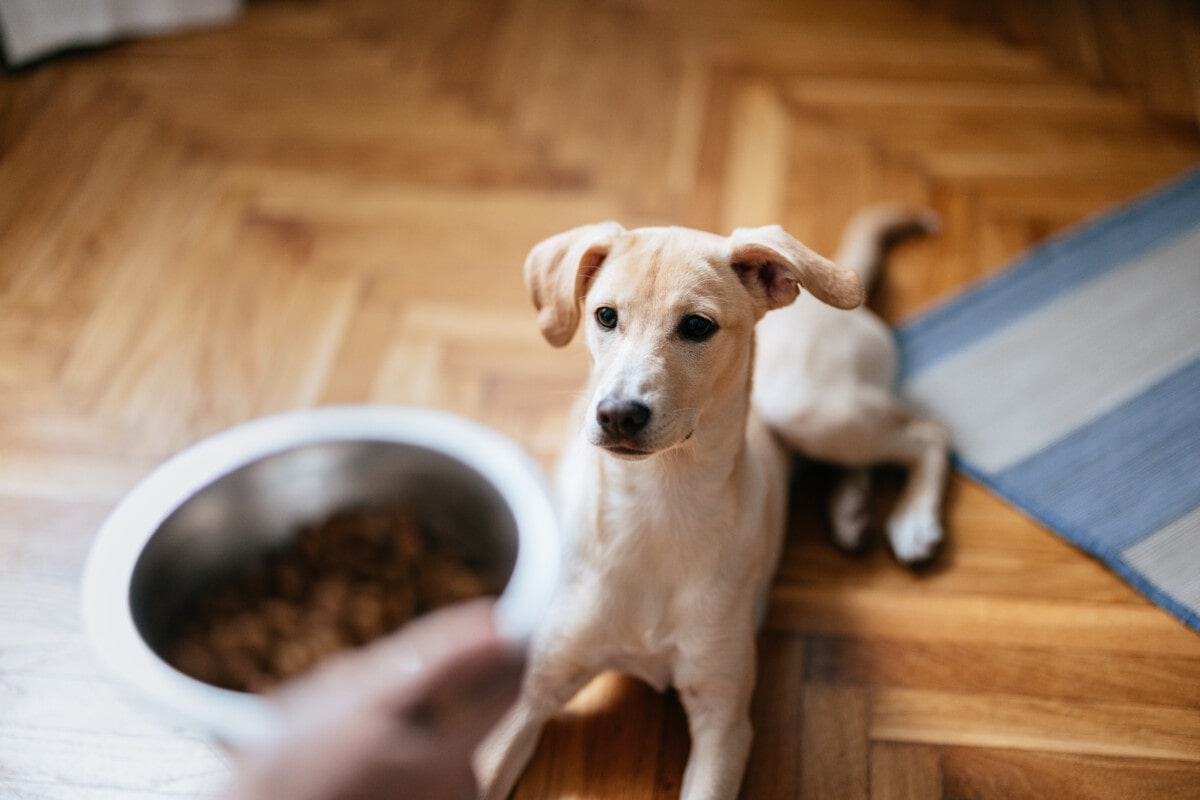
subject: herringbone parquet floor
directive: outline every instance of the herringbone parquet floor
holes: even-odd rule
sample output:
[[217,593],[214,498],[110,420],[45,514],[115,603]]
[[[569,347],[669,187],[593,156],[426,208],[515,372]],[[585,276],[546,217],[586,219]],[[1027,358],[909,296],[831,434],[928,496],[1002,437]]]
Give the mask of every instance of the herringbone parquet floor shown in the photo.
[[[894,322],[1013,258],[1037,241],[1200,161],[1197,130],[1153,120],[1133,100],[1094,89],[1041,56],[899,0],[820,2],[454,0],[438,3],[254,1],[234,26],[66,57],[0,79],[0,797],[121,799],[218,796],[230,766],[226,755],[190,731],[174,728],[135,704],[94,664],[80,631],[76,580],[93,531],[121,494],[164,457],[200,437],[267,411],[346,401],[421,403],[457,411],[509,433],[549,465],[586,362],[579,345],[555,352],[539,338],[519,274],[526,249],[545,236],[582,222],[673,223],[713,229],[777,221],[824,253],[853,209],[878,199],[930,205],[945,217],[945,233],[897,252],[876,304]],[[1100,566],[959,475],[947,501],[951,544],[937,567],[917,575],[897,567],[882,548],[850,558],[826,543],[819,469],[797,483],[789,542],[763,639],[756,744],[743,794],[746,798],[1200,798],[1200,639]],[[549,730],[516,798],[668,798],[677,795],[688,740],[678,702],[622,678],[602,677]]]

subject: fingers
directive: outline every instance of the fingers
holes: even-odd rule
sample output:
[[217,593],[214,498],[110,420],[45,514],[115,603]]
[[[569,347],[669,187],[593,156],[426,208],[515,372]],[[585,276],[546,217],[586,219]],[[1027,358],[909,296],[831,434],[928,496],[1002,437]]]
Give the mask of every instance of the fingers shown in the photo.
[[[367,708],[396,719],[413,713],[421,725],[432,725],[435,717],[445,720],[438,725],[459,723],[481,728],[480,736],[514,698],[523,666],[523,654],[499,636],[495,627],[492,600],[479,600],[451,606],[416,619],[404,628],[366,647],[331,658],[306,675],[281,686],[273,696],[281,705],[292,729],[327,726],[332,719]],[[463,709],[475,703],[483,710],[477,726]]]
[[479,599],[446,607],[415,619],[399,631],[374,643],[363,652],[364,658],[404,663],[410,671],[415,672],[476,644],[498,641],[493,611],[494,601],[487,599]]

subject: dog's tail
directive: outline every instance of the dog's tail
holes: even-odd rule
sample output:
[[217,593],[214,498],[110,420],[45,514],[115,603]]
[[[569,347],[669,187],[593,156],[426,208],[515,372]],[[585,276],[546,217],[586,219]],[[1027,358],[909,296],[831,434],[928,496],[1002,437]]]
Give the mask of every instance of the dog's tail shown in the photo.
[[901,239],[916,235],[923,235],[937,232],[941,226],[941,219],[935,212],[925,209],[914,209],[893,205],[880,205],[867,208],[857,214],[846,226],[835,262],[857,273],[865,289],[869,290],[889,248]]

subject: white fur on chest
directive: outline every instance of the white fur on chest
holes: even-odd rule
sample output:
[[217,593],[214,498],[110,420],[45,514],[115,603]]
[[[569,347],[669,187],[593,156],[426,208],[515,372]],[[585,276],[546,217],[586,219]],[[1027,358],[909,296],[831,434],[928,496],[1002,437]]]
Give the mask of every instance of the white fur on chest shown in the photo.
[[[557,615],[561,622],[586,636],[592,667],[632,673],[660,690],[675,682],[681,662],[706,651],[732,628],[752,627],[777,560],[782,533],[786,456],[764,429],[749,436],[740,461],[709,466],[687,462],[688,453],[670,453],[641,462],[619,462],[583,441],[574,442],[563,460],[562,501],[570,561]],[[603,483],[603,491],[584,490],[595,482]]]

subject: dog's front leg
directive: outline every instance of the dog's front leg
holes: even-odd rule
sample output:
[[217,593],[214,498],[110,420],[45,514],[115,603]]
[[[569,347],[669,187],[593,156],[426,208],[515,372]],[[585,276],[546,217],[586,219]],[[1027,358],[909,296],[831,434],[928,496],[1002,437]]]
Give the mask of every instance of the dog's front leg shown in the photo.
[[684,776],[680,800],[731,800],[737,796],[752,743],[752,727],[750,719],[750,705],[755,673],[754,641],[750,636],[735,652],[722,652],[717,659],[702,659],[690,678],[684,678],[679,684],[679,696],[687,714],[691,739],[691,749]]
[[482,800],[505,800],[510,794],[525,767],[534,754],[543,727],[585,685],[597,674],[596,670],[571,663],[560,654],[539,652],[535,649],[519,700],[486,738],[476,753],[475,766]]

